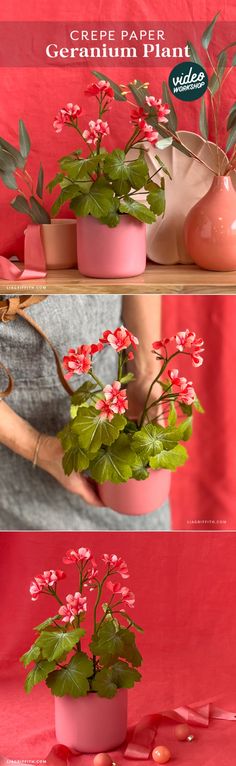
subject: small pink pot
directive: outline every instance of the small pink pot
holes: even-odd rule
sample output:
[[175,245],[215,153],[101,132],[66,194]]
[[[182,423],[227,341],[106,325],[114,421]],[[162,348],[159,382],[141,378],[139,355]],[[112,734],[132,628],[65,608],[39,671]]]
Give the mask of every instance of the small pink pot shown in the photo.
[[135,479],[129,479],[126,483],[114,484],[110,482],[105,482],[102,484],[97,485],[99,495],[105,507],[110,508],[122,514],[138,516],[144,515],[160,508],[167,499],[170,491],[171,474],[168,470],[164,470],[150,471],[148,479],[139,481]]
[[45,255],[47,269],[62,269],[77,268],[77,261],[76,226],[76,220],[70,219],[56,219],[51,221],[51,224],[45,224],[41,225],[41,238]]
[[236,193],[233,187],[231,180],[228,176],[216,176],[213,180],[211,187],[207,193],[190,211],[187,216],[184,227],[184,235],[187,252],[194,262],[202,268],[215,271],[232,271],[236,270]]
[[76,699],[68,696],[60,697],[55,697],[55,728],[57,741],[71,749],[83,753],[96,753],[116,750],[124,741],[127,734],[127,707],[128,695],[126,689],[120,689],[115,696],[111,699],[100,697],[95,693],[89,693],[86,697],[81,697]]
[[141,274],[145,271],[146,263],[146,228],[145,224],[125,214],[120,216],[120,222],[116,227],[111,228],[90,216],[80,218],[77,222],[77,251],[78,269],[83,275],[95,278],[103,278],[107,279],[131,277]]

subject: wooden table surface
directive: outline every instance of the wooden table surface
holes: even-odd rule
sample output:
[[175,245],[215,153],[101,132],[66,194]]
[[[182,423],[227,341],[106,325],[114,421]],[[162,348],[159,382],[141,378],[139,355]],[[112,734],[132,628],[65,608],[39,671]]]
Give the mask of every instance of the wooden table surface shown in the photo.
[[202,270],[194,265],[175,265],[165,266],[149,263],[144,274],[128,279],[105,280],[88,278],[83,276],[76,270],[49,271],[45,279],[10,282],[0,279],[0,294],[17,293],[22,294],[73,294],[112,293],[127,294],[131,293],[190,294],[207,294],[236,293],[236,272],[213,272]]

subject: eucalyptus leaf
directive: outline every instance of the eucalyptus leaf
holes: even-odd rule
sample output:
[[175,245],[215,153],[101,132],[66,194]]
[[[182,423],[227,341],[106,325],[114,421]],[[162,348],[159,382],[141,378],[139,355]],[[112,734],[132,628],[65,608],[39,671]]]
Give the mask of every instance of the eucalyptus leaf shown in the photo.
[[200,112],[199,122],[199,126],[201,134],[205,140],[208,140],[209,131],[208,130],[208,125],[206,107],[205,99],[203,98],[202,97]]
[[41,199],[43,198],[43,194],[44,178],[44,173],[42,165],[40,163],[40,165],[37,182],[36,193]]
[[189,41],[187,41],[188,49],[189,47],[190,57],[191,61],[200,65],[201,67],[202,65],[202,63],[198,54],[195,48],[191,42]]
[[25,159],[17,149],[4,139],[0,137],[0,147],[1,147],[12,156],[15,161],[16,168],[17,167],[22,169],[24,167],[25,163]]
[[11,206],[20,213],[28,215],[33,219],[33,214],[29,204],[27,200],[23,196],[19,194],[11,201]]
[[51,222],[50,216],[47,212],[35,198],[33,195],[30,198],[31,207],[33,216],[36,223],[41,224],[50,224]]
[[168,116],[168,127],[175,133],[176,133],[177,127],[177,117],[168,87],[164,81],[162,84],[162,94],[163,102],[167,103],[170,109],[170,112]]
[[20,153],[25,160],[28,156],[30,149],[31,144],[30,141],[29,135],[27,131],[26,127],[22,119],[20,119],[19,122],[19,133]]
[[16,166],[14,158],[7,152],[0,148],[0,170],[4,172],[9,173],[14,172],[16,168]]
[[236,123],[234,123],[229,133],[226,145],[226,152],[230,151],[235,145],[236,141]]
[[220,11],[216,13],[216,14],[211,22],[207,27],[203,33],[201,40],[204,50],[207,50],[211,41],[214,28],[216,22],[220,14]]
[[122,101],[127,101],[126,96],[122,94],[122,88],[118,85],[111,79],[105,75],[95,70],[94,69],[91,73],[95,75],[97,79],[102,80],[108,81],[114,92],[114,94],[115,100]]
[[12,190],[16,190],[18,188],[17,185],[16,180],[13,174],[14,173],[2,172],[0,170],[0,176],[3,182],[6,187]]

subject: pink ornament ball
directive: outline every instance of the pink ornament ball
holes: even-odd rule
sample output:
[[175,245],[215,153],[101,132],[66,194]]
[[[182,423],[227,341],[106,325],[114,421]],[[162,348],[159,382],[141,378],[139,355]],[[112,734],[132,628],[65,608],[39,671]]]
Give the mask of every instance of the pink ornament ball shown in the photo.
[[167,747],[166,746],[158,745],[153,749],[152,753],[152,757],[155,762],[161,764],[166,764],[171,758],[171,753]]
[[98,753],[94,758],[93,762],[94,766],[112,766],[112,759],[110,755],[106,753]]
[[175,727],[175,735],[178,741],[185,741],[189,735],[190,733],[190,727],[187,725],[189,724],[180,724]]

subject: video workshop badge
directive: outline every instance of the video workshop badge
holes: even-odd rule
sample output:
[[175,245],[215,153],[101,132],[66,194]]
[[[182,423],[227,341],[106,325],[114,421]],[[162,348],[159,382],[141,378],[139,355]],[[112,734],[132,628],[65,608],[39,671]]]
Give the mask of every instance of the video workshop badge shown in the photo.
[[201,97],[206,91],[208,84],[208,78],[207,73],[203,67],[199,64],[194,62],[187,62],[185,61],[175,66],[169,76],[169,86],[172,93],[178,99],[185,101],[194,101]]

